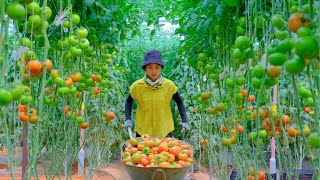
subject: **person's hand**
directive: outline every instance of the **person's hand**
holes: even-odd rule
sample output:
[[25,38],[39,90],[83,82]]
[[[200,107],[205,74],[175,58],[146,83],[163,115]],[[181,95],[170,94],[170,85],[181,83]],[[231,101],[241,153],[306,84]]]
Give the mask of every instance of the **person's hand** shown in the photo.
[[190,130],[190,128],[187,122],[183,122],[182,125],[183,128],[189,130]]
[[127,128],[129,127],[132,128],[132,121],[129,119],[124,122],[124,127]]

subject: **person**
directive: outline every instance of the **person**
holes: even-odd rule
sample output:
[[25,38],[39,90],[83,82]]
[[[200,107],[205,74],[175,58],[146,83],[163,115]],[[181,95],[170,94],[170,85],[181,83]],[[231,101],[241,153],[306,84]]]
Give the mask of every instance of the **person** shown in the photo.
[[187,117],[183,101],[179,95],[177,86],[170,80],[165,78],[161,74],[164,65],[160,51],[155,50],[151,50],[144,55],[144,60],[142,68],[145,72],[145,76],[142,78],[136,81],[130,86],[129,93],[125,103],[125,119],[124,128],[132,127],[131,113],[133,100],[137,101],[137,106],[135,122],[135,127],[136,137],[139,137],[144,134],[147,134],[151,136],[162,137],[172,137],[172,132],[174,129],[174,124],[170,104],[172,99],[176,102],[182,121],[182,127],[189,130],[189,126],[187,122]]

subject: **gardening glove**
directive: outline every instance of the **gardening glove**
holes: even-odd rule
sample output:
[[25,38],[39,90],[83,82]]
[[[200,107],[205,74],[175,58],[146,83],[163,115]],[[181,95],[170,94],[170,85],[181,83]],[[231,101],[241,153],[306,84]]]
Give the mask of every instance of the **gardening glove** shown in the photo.
[[183,122],[182,125],[183,128],[189,130],[190,130],[190,128],[187,122]]
[[132,128],[132,121],[129,119],[124,122],[124,127],[127,128],[129,127]]

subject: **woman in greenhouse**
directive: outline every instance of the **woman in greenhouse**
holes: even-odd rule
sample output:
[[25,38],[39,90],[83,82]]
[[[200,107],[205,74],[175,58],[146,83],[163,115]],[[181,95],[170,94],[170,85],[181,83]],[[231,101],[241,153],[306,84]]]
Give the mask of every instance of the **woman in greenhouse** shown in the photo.
[[174,124],[170,104],[170,103],[173,98],[177,104],[182,121],[182,127],[189,130],[186,113],[183,101],[179,95],[177,86],[170,80],[163,77],[161,73],[164,66],[160,51],[152,50],[145,54],[142,68],[146,74],[144,77],[134,82],[130,87],[128,96],[125,105],[125,116],[126,120],[123,126],[132,128],[131,112],[133,100],[136,100],[138,104],[136,112],[135,127],[136,136],[139,137],[144,134],[147,134],[151,136],[166,137],[172,137],[171,133],[174,129]]

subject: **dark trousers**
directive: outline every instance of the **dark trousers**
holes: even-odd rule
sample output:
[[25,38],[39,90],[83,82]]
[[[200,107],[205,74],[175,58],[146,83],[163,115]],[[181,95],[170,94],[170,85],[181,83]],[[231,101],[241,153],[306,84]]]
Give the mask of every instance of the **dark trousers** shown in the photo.
[[[172,137],[172,134],[170,133],[165,137]],[[137,133],[136,132],[136,137],[141,137],[141,135]]]

